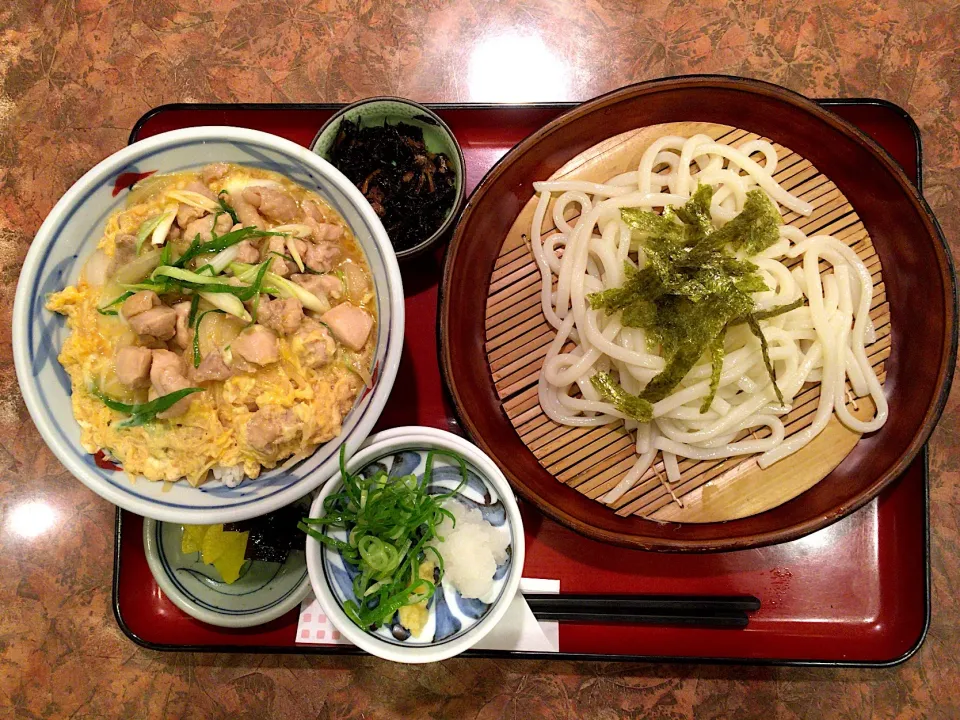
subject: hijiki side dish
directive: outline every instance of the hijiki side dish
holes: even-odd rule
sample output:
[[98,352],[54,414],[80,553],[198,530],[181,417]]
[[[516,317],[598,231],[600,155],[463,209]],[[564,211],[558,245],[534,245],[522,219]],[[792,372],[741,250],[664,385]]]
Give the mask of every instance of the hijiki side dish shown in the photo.
[[359,188],[381,220],[396,251],[410,249],[431,236],[441,227],[456,199],[456,174],[446,154],[432,152],[427,148],[421,127],[401,122],[391,124],[385,120],[382,124],[363,127],[361,119],[356,122],[345,119],[340,124],[331,152],[331,162]]
[[[542,277],[542,312],[556,333],[539,375],[539,401],[545,413],[557,423],[581,427],[621,423],[635,434],[635,464],[601,500],[613,504],[637,482],[661,453],[668,484],[680,480],[678,457],[702,461],[759,453],[758,464],[763,469],[803,448],[825,428],[832,414],[855,433],[876,432],[887,420],[888,404],[865,349],[877,338],[870,316],[874,291],[871,273],[851,247],[829,234],[808,237],[800,228],[783,222],[778,205],[803,217],[812,214],[812,206],[783,189],[774,179],[778,159],[774,145],[758,138],[736,148],[703,135],[661,137],[646,149],[637,169],[599,183],[561,180],[534,183],[539,198],[531,230],[531,248]],[[804,428],[786,438],[783,419],[800,390],[812,382],[820,386],[816,412]],[[871,397],[876,410],[872,419],[859,419],[846,407],[849,397]]]
[[370,378],[377,318],[373,283],[366,259],[345,220],[316,194],[278,174],[253,167],[216,163],[195,171],[150,177],[134,186],[124,208],[109,217],[97,249],[85,264],[79,282],[47,297],[47,309],[66,315],[70,333],[58,357],[72,381],[72,404],[84,449],[121,463],[125,473],[155,481],[187,480],[196,486],[213,476],[231,487],[291,457],[303,457],[339,434],[343,419]]

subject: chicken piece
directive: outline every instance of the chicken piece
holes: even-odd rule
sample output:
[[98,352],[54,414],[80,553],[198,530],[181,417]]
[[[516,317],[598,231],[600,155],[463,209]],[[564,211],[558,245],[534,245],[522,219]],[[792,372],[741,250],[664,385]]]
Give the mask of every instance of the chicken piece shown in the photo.
[[301,323],[300,329],[295,333],[291,340],[292,349],[306,366],[312,368],[318,368],[330,360],[336,351],[336,343],[327,328],[310,318],[304,318]]
[[205,214],[205,211],[188,204],[180,202],[176,214],[176,223],[180,228],[187,229],[189,225]]
[[261,453],[270,454],[276,450],[277,446],[295,438],[300,431],[301,423],[294,413],[288,409],[284,410],[277,406],[268,406],[258,410],[248,422],[246,426],[246,436],[248,444]]
[[[198,208],[186,203],[180,203],[177,210],[176,223],[180,228],[186,229],[190,223],[208,214],[208,211]],[[199,194],[211,200],[216,201],[217,197],[206,185],[196,181],[191,181],[183,190]]]
[[341,248],[333,243],[322,242],[321,243],[310,245],[304,258],[304,263],[313,270],[319,272],[327,272],[333,269],[334,265],[339,259],[341,255]]
[[261,230],[266,229],[266,223],[257,210],[257,208],[243,198],[243,193],[230,193],[228,202],[234,209],[239,219],[240,223],[243,227],[254,226]]
[[186,375],[187,368],[182,356],[168,350],[153,350],[152,355],[152,362],[149,379],[159,395],[165,395],[188,386]]
[[191,303],[189,302],[181,302],[172,306],[177,315],[175,329],[174,343],[181,349],[185,349],[190,345],[191,337],[191,330],[188,325]]
[[136,236],[131,234],[119,234],[115,240],[115,250],[110,270],[108,274],[112,275],[116,270],[133,260],[136,256],[136,247],[138,242]]
[[275,331],[281,335],[288,335],[297,331],[303,318],[303,310],[301,302],[295,298],[288,298],[261,302],[258,310],[257,321],[264,326]]
[[210,183],[223,177],[229,172],[230,168],[227,163],[217,162],[205,166],[201,171],[201,177],[204,183]]
[[337,240],[343,235],[343,229],[340,225],[319,221],[308,214],[304,218],[303,223],[309,227],[314,241],[319,242],[329,240]]
[[259,186],[254,186],[242,190],[243,199],[258,209],[262,215],[277,222],[286,223],[293,221],[297,217],[299,209],[295,200],[282,190],[274,188]]
[[231,344],[232,351],[247,361],[263,366],[276,362],[279,358],[279,348],[277,336],[271,331],[261,325],[256,325],[242,332]]
[[349,348],[355,351],[361,350],[365,344],[373,326],[373,317],[365,311],[349,303],[342,303],[323,314],[320,319],[328,326],[335,337]]
[[152,359],[151,349],[134,346],[125,346],[118,350],[115,359],[116,376],[121,383],[131,388],[137,389],[147,387],[151,384],[149,378]]
[[209,242],[212,238],[212,233],[214,226],[214,217],[210,215],[192,220],[183,227],[183,236],[191,242],[198,236],[201,242]]
[[329,299],[339,300],[343,297],[344,285],[341,279],[335,275],[331,274],[318,275],[306,274],[296,274],[291,276],[291,280],[318,297],[325,296]]
[[285,278],[294,272],[298,272],[299,268],[294,264],[277,255],[287,255],[288,251],[285,244],[285,238],[277,236],[272,236],[264,247],[262,260],[272,257],[273,259],[270,267],[270,271],[277,275]]
[[190,379],[195,383],[202,383],[212,381],[219,381],[226,380],[234,374],[234,370],[224,362],[221,352],[215,350],[203,357],[198,367],[194,369],[189,370]]
[[[190,383],[186,376],[186,365],[180,356],[167,350],[153,350],[152,355],[152,362],[150,372],[150,379],[153,391],[159,397],[191,387]],[[183,398],[165,411],[156,416],[161,419],[167,419],[183,415],[188,409],[194,398],[192,394]]]
[[173,308],[161,305],[150,309],[129,318],[129,322],[131,329],[140,336],[154,338],[161,341],[167,341],[173,339],[177,332],[177,313]]
[[184,190],[191,192],[197,193],[215,202],[217,201],[217,195],[205,184],[195,180],[189,183],[185,186]]
[[338,300],[343,297],[345,289],[345,283],[341,278],[333,274],[326,274],[324,275],[316,276],[319,281],[319,288],[331,299]]
[[128,320],[135,316],[160,305],[161,303],[159,296],[153,291],[146,290],[137,292],[128,298],[122,303],[120,313]]
[[301,274],[297,273],[290,276],[290,280],[299,285],[309,292],[319,297],[324,291],[320,279],[325,276],[312,274]]
[[259,262],[260,256],[259,251],[255,245],[249,240],[245,240],[238,243],[238,253],[236,257],[236,261],[241,263],[254,264]]
[[319,204],[312,200],[303,200],[302,207],[306,217],[313,220],[318,223],[322,223],[326,221],[326,218]]
[[330,223],[325,223],[323,224],[319,224],[314,232],[315,241],[334,241],[340,239],[343,234],[343,228],[342,226]]
[[208,215],[192,221],[183,229],[183,236],[188,240],[192,242],[198,235],[201,242],[209,242],[212,238],[212,233],[215,232],[218,236],[224,234],[229,231],[232,223],[231,218],[226,214],[222,214],[216,217],[216,223],[214,224],[215,215]]
[[217,235],[222,235],[232,230],[233,226],[232,223],[232,219],[228,214],[225,213],[218,215],[214,229]]

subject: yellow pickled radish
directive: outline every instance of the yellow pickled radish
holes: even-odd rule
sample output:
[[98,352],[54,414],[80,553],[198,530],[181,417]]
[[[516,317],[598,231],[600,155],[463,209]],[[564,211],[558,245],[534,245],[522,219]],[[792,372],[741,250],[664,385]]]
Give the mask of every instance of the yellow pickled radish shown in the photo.
[[210,526],[204,525],[183,525],[183,532],[181,544],[181,552],[185,554],[193,553],[201,550],[204,537]]
[[204,563],[210,564],[214,564],[224,552],[226,548],[226,543],[223,530],[223,524],[209,526],[207,531],[203,539],[201,549],[202,554],[201,558]]
[[245,550],[250,533],[246,532],[221,532],[223,552],[213,563],[214,567],[219,571],[224,581],[228,584],[235,582],[239,577],[240,571],[245,562]]

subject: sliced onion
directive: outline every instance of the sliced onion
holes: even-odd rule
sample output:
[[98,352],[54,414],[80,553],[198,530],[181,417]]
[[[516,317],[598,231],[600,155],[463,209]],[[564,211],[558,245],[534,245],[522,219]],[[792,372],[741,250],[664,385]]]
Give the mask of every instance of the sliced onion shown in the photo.
[[97,250],[88,259],[85,263],[81,272],[81,278],[87,283],[92,286],[99,287],[105,285],[107,278],[107,274],[112,260],[103,250]]
[[159,265],[160,261],[161,251],[157,250],[152,250],[137,257],[119,269],[115,275],[114,280],[121,285],[125,285],[137,283],[149,276]]
[[158,223],[151,236],[151,244],[158,246],[163,245],[175,219],[176,213],[174,209],[166,209],[164,218]]
[[238,177],[234,176],[225,182],[223,187],[231,196],[241,192],[245,189],[252,187],[265,187],[280,188],[282,187],[280,183],[272,180],[248,177]]
[[195,208],[208,212],[214,212],[220,207],[217,202],[197,192],[186,190],[174,190],[167,193],[167,197]]
[[[198,340],[202,356],[205,356],[214,351],[221,351],[239,335],[246,323],[233,315],[224,315],[212,313],[205,317],[200,327]],[[224,359],[227,363],[226,352]]]
[[367,274],[359,264],[352,262],[345,262],[342,267],[344,275],[345,290],[350,300],[356,304],[360,303],[370,287]]

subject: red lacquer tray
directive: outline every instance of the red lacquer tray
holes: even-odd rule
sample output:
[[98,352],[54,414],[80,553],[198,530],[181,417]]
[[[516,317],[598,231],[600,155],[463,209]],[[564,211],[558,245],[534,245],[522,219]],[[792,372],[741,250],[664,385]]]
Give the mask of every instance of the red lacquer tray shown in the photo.
[[[919,456],[900,480],[860,511],[806,538],[776,546],[730,553],[683,555],[648,553],[605,545],[584,538],[554,523],[529,506],[523,506],[527,548],[525,576],[561,579],[561,592],[580,593],[753,594],[763,605],[743,631],[612,625],[560,625],[561,657],[621,659],[661,659],[796,664],[889,665],[905,660],[922,644],[930,620],[926,454]],[[117,511],[114,608],[119,626],[133,641],[150,648],[176,651],[340,653],[356,652],[348,646],[295,645],[296,611],[259,629],[229,630],[208,626],[185,615],[163,596],[148,569],[142,545],[142,522],[138,515]],[[377,429],[417,423],[460,432],[439,375],[436,338],[437,284],[441,276],[442,250],[401,266],[406,297],[406,339],[398,378]],[[268,131],[308,146],[317,130],[339,105],[173,105],[156,108],[136,123],[130,142],[169,130],[196,125],[233,125]],[[433,105],[459,138],[466,156],[468,193],[506,150],[573,105],[554,104],[527,106]],[[875,100],[827,100],[822,103],[875,138],[920,186],[920,135],[911,118],[899,107]],[[475,653],[479,655],[530,657],[529,653]]]

